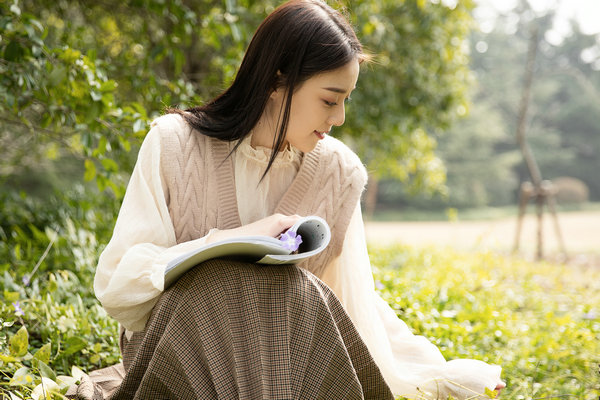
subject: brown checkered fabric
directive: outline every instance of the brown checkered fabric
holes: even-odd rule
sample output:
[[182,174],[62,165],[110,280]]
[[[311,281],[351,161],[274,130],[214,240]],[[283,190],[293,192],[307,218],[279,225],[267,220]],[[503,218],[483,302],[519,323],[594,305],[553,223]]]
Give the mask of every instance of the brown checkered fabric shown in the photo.
[[126,377],[110,399],[393,399],[391,392],[341,304],[328,287],[310,273],[295,266],[264,266],[221,260],[210,260],[191,270],[161,296],[144,331],[135,333],[129,342],[123,336],[122,347]]

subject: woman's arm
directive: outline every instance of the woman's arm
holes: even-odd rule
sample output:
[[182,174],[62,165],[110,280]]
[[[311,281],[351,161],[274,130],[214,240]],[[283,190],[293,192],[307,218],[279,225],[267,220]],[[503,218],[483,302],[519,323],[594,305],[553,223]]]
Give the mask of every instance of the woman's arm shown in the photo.
[[153,306],[163,289],[165,265],[173,258],[203,244],[207,237],[177,245],[174,230],[165,199],[160,167],[160,126],[153,124],[152,128],[142,144],[116,223],[112,237],[100,257],[95,276],[94,289],[97,297],[110,315],[116,319],[128,330],[142,330]]
[[168,262],[180,255],[197,248],[202,245],[235,236],[250,235],[262,235],[275,236],[293,225],[299,217],[277,214],[238,228],[227,230],[212,229],[206,236],[192,241],[177,244],[174,229],[165,198],[166,189],[161,175],[161,159],[160,125],[154,124],[142,144],[116,223],[112,237],[100,257],[95,277],[94,288],[96,295],[108,313],[122,324],[128,331],[143,330],[146,322],[153,307],[164,288],[164,272]]

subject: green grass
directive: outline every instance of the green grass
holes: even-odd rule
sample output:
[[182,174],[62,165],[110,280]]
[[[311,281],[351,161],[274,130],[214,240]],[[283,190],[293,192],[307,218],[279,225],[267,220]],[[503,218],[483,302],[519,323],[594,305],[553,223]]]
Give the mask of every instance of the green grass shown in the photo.
[[[600,269],[547,263],[533,263],[492,253],[460,253],[449,249],[435,248],[419,249],[398,246],[370,249],[377,285],[382,295],[417,334],[425,335],[439,347],[447,358],[474,358],[503,366],[503,378],[509,386],[502,392],[502,399],[598,399],[600,392]],[[0,274],[3,279],[3,301],[0,305],[0,318],[3,328],[0,337],[0,393],[12,393],[13,398],[27,398],[43,376],[59,381],[58,375],[78,375],[73,366],[89,371],[116,362],[118,357],[117,326],[101,309],[89,293],[83,298],[77,295],[77,288],[84,282],[90,282],[92,269],[81,270],[76,274],[57,271],[43,273],[26,288],[11,276],[9,264],[2,264]],[[18,299],[25,315],[18,316],[12,303]],[[22,327],[27,328],[27,338]]]
[[417,333],[427,337],[439,346],[446,358],[475,358],[503,366],[503,378],[509,386],[502,392],[502,399],[547,399],[552,398],[597,399],[600,394],[600,269],[545,263],[534,263],[490,253],[458,253],[450,249],[415,249],[404,247],[371,249],[372,262],[382,295]]
[[[375,212],[372,219],[374,221],[447,221],[456,218],[463,221],[476,220],[492,220],[513,217],[517,215],[518,210],[517,206],[505,206],[501,207],[488,207],[465,209],[448,209],[426,210],[412,208],[392,209],[382,209]],[[563,205],[557,207],[558,212],[593,211],[600,211],[600,203],[587,203],[575,205]],[[535,214],[535,204],[529,204],[527,208],[527,214]]]

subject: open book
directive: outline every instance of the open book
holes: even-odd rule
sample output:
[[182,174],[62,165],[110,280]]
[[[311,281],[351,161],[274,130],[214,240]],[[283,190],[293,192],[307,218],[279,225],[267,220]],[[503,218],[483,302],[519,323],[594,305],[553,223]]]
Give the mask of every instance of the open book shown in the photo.
[[325,220],[317,216],[309,216],[301,219],[287,231],[301,235],[302,242],[296,252],[287,249],[281,241],[275,238],[266,236],[245,236],[233,238],[209,244],[175,258],[168,263],[165,272],[165,289],[173,283],[182,275],[193,267],[204,261],[215,258],[224,258],[262,264],[294,264],[319,253],[329,244],[331,236],[330,228]]

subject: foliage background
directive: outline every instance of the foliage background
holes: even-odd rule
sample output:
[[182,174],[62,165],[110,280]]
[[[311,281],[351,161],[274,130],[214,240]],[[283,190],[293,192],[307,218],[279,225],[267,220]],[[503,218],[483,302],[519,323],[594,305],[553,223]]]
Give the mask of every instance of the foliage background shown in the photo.
[[[148,120],[169,106],[189,107],[220,93],[234,75],[246,45],[259,22],[277,3],[272,1],[181,1],[166,2],[151,0],[122,2],[113,0],[91,3],[20,0],[3,2],[3,64],[4,78],[0,82],[0,116],[3,122],[2,143],[7,155],[3,161],[1,175],[6,185],[30,188],[53,181],[48,176],[64,175],[68,159],[79,159],[85,163],[87,181],[96,178],[100,191],[109,186],[118,198],[122,195],[124,177],[130,170],[133,157],[130,150],[138,145],[146,130]],[[375,177],[384,175],[401,179],[411,191],[439,191],[444,181],[444,169],[434,153],[435,142],[428,133],[432,129],[447,127],[464,106],[469,73],[464,41],[471,25],[471,0],[463,1],[455,8],[423,1],[369,1],[353,1],[350,17],[366,46],[376,57],[376,65],[364,70],[360,82],[367,90],[358,90],[356,96],[360,109],[349,109],[346,127],[336,134],[349,138]],[[339,1],[334,6],[343,9],[350,4]],[[39,159],[55,161],[39,165]]]
[[407,190],[393,180],[386,180],[379,187],[379,209],[403,209],[407,207],[433,210],[442,207],[468,208],[516,204],[518,187],[522,181],[531,179],[519,153],[515,137],[517,118],[522,91],[528,44],[534,30],[538,32],[538,51],[535,63],[533,86],[527,122],[527,138],[544,178],[572,177],[581,180],[589,190],[589,201],[600,200],[599,181],[594,173],[600,166],[600,35],[583,33],[575,21],[571,21],[571,32],[558,42],[551,34],[555,13],[552,9],[543,13],[535,12],[526,0],[520,0],[515,9],[499,15],[491,29],[472,29],[469,38],[470,67],[473,75],[473,83],[469,89],[468,114],[454,123],[449,129],[437,129],[431,132],[438,143],[437,153],[447,169],[447,196],[410,196]]
[[[0,310],[0,392],[18,398],[31,397],[42,376],[67,385],[76,365],[87,371],[118,361],[117,328],[91,294],[94,266],[104,245],[108,242],[128,176],[149,121],[169,105],[190,106],[218,94],[231,80],[253,30],[277,1],[146,0],[85,2],[61,0],[0,0],[0,286],[3,301]],[[524,38],[517,35],[506,49],[509,32],[473,33],[471,42],[465,42],[473,25],[471,1],[460,1],[454,8],[437,1],[358,0],[334,2],[337,8],[350,7],[350,17],[366,47],[377,56],[374,65],[364,69],[345,126],[336,133],[355,148],[368,165],[373,181],[390,178],[379,186],[380,204],[471,205],[511,202],[515,184],[524,174],[509,138],[519,81],[518,60]],[[599,385],[593,368],[598,359],[597,289],[589,271],[562,271],[561,266],[520,262],[488,254],[469,255],[401,248],[372,251],[382,292],[416,331],[435,340],[447,357],[473,357],[503,364],[509,385],[505,397],[521,398],[565,395],[592,398]],[[597,140],[595,103],[573,90],[569,75],[597,87],[596,61],[581,63],[577,53],[596,42],[584,35],[568,40],[562,48],[547,47],[547,58],[559,52],[573,73],[544,83],[536,97],[545,101],[539,108],[555,110],[532,120],[532,140],[562,156],[548,158],[542,168],[581,177],[597,160]],[[573,135],[567,147],[562,132],[571,129],[570,120],[582,127],[576,132],[588,142],[583,148]],[[469,48],[482,41],[489,43],[487,52],[471,52],[474,77],[469,70]],[[581,159],[584,151],[589,162],[578,169],[568,160]],[[505,68],[511,78],[497,81],[498,67]],[[562,99],[574,100],[570,108],[558,107]],[[470,117],[455,124],[455,119],[471,110]],[[499,64],[509,52],[516,59]],[[461,280],[465,275],[474,277],[468,286]],[[541,317],[548,325],[527,322]],[[547,280],[539,278],[540,270],[549,273]],[[471,105],[466,97],[470,92],[476,102]],[[564,120],[550,120],[551,115],[564,116]],[[564,355],[549,359],[548,353]],[[427,201],[435,193],[444,195]],[[476,146],[481,152],[466,151]]]

